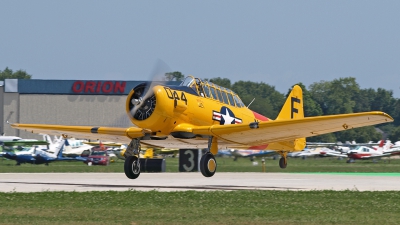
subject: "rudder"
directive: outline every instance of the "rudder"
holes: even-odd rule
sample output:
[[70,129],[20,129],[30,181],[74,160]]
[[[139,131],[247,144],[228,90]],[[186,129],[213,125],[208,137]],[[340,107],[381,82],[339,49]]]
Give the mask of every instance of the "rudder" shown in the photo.
[[304,118],[303,100],[303,96],[301,87],[298,85],[294,85],[283,106],[279,114],[276,119],[277,120],[295,119]]
[[[298,85],[294,85],[283,106],[276,120],[282,120],[299,119],[304,118],[303,99],[302,88]],[[281,142],[271,146],[271,148],[280,149],[284,150],[284,149],[292,151],[300,151],[304,149],[306,144],[306,138],[298,138],[286,143]]]

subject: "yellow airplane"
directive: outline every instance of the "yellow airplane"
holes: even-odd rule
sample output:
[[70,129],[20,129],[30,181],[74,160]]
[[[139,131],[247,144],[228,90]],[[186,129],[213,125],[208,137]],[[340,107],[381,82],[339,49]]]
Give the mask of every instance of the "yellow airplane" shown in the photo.
[[[146,148],[148,149],[144,150],[144,154],[140,153],[139,154],[139,158],[145,158],[149,159],[154,158],[154,149],[152,148]],[[125,159],[125,155],[126,149],[121,149],[120,152],[120,156],[117,157],[123,157],[123,159]]]
[[170,86],[162,84],[144,83],[137,86],[128,95],[126,103],[126,111],[131,121],[135,126],[124,128],[88,126],[74,126],[12,123],[12,127],[35,133],[46,133],[54,135],[61,135],[65,138],[75,138],[97,139],[118,142],[129,142],[125,155],[124,172],[129,179],[136,179],[140,174],[139,152],[142,144],[157,148],[189,148],[193,149],[208,148],[207,152],[201,157],[200,166],[201,173],[206,177],[211,177],[216,173],[217,163],[214,155],[218,154],[218,149],[248,149],[275,150],[281,157],[278,164],[282,169],[287,167],[287,153],[303,150],[306,144],[306,137],[383,123],[392,122],[393,118],[383,112],[377,111],[357,113],[310,117],[304,117],[302,90],[298,85],[293,86],[292,90],[284,104],[276,120],[272,120],[253,111],[245,106],[237,94],[230,90],[189,75],[179,86]]

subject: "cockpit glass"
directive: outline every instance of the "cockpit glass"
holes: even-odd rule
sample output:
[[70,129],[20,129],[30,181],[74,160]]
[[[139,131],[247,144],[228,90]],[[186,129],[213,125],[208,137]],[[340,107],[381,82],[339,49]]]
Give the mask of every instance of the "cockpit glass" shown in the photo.
[[221,92],[219,89],[216,89],[218,96],[219,99],[222,103],[223,100]]
[[183,82],[179,85],[182,86],[189,86],[193,83],[194,79],[191,77],[186,77],[184,81],[181,81]]
[[210,91],[208,85],[204,84],[203,87],[205,93],[208,98],[210,98]]
[[236,104],[236,106],[241,107],[242,107],[242,104],[239,98],[237,98],[239,97],[235,95],[233,96]]
[[214,99],[218,100],[218,98],[216,94],[216,91],[214,87],[210,87],[212,95]]
[[223,100],[225,104],[229,104],[226,92],[222,90],[221,90],[223,98]]
[[235,106],[235,101],[234,103],[233,97],[231,93],[228,93],[228,95],[229,101],[232,106]]
[[180,85],[180,86],[184,86],[192,88],[192,89],[200,95],[204,97],[213,99],[218,100],[223,103],[238,107],[245,107],[245,106],[238,96],[232,90],[222,87],[221,87],[206,80],[202,81],[201,79],[195,78],[193,76],[189,76],[184,79],[184,80]]

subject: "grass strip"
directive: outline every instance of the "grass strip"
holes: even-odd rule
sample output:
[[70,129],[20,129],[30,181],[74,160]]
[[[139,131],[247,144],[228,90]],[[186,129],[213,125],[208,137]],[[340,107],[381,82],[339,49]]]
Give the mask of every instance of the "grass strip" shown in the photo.
[[161,192],[155,191],[145,192],[132,190],[121,192],[112,191],[100,192],[51,192],[29,193],[0,193],[0,224],[158,224],[314,224],[398,224],[398,218],[400,214],[400,192],[393,191],[381,192],[361,192],[352,190],[344,191],[209,191]]

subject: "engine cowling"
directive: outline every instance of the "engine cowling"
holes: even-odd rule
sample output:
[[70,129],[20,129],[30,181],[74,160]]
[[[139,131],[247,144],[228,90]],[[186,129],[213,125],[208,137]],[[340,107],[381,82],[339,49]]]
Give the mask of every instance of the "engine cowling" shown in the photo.
[[145,83],[144,83],[137,86],[133,89],[133,93],[129,95],[127,100],[129,112],[130,112],[130,116],[135,119],[140,121],[148,119],[153,113],[155,109],[156,105],[156,97],[152,91],[149,87],[149,85]]

